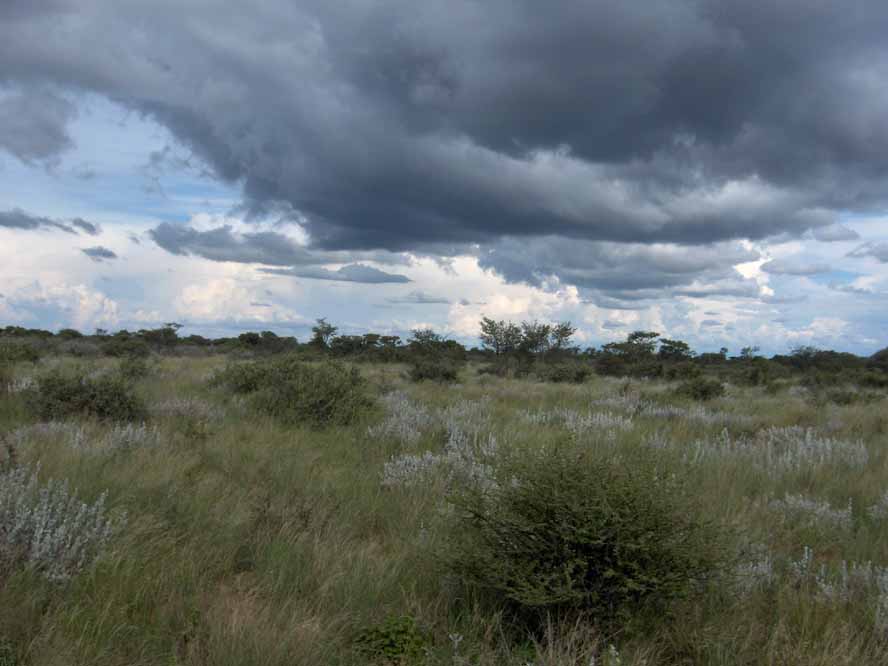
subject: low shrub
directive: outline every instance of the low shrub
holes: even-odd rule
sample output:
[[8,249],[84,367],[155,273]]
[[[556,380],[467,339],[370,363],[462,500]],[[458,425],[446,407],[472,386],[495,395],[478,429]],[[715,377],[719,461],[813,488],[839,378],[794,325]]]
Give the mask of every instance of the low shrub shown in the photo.
[[12,341],[4,341],[0,340],[0,362],[14,363],[17,362],[35,362],[39,360],[40,354],[35,346],[26,342]]
[[698,378],[702,373],[701,367],[689,361],[667,365],[664,372],[664,378],[671,381],[680,380],[688,380]]
[[150,374],[151,369],[145,357],[139,356],[126,356],[120,359],[118,366],[118,373],[124,380],[133,381],[144,378]]
[[230,363],[223,369],[215,373],[210,380],[211,385],[224,388],[236,394],[247,394],[257,391],[266,384],[268,371],[268,363],[250,362],[240,362],[236,363]]
[[280,373],[271,373],[269,382],[257,392],[254,401],[256,408],[282,421],[290,423],[306,423],[318,427],[330,425],[349,425],[371,406],[372,402],[366,393],[366,384],[357,369],[331,362],[316,365],[300,364],[290,366]]
[[708,401],[725,395],[725,389],[723,384],[719,380],[700,377],[683,383],[677,387],[676,394],[682,397],[700,401]]
[[445,566],[466,584],[492,595],[519,619],[537,630],[547,617],[591,616],[603,629],[614,629],[668,609],[673,602],[694,592],[724,569],[728,561],[723,532],[706,519],[684,476],[668,473],[652,453],[628,452],[618,459],[552,446],[500,462],[497,478],[509,480],[503,484],[467,485],[450,494],[455,519]]
[[107,339],[103,344],[103,350],[106,355],[117,357],[146,357],[150,355],[151,350],[148,344],[142,339],[131,337],[122,337],[114,336]]
[[70,491],[66,482],[50,481],[43,485],[34,472],[22,466],[0,473],[0,575],[21,567],[31,567],[50,580],[64,580],[76,574],[99,554],[109,539],[122,523],[107,516],[104,495],[92,504],[83,503]]
[[423,657],[428,644],[428,640],[413,618],[408,616],[391,617],[379,624],[366,629],[360,632],[355,639],[354,644],[357,652],[372,662],[380,662],[386,664],[407,664],[418,663]]
[[65,372],[55,369],[38,377],[34,386],[23,391],[26,406],[35,417],[47,421],[80,415],[103,419],[131,421],[144,419],[146,411],[142,402],[133,392],[131,386],[121,377],[110,374],[95,376],[89,376],[79,372]]
[[863,386],[871,388],[888,388],[888,373],[876,371],[869,371],[862,376],[859,383]]
[[505,378],[522,378],[531,373],[533,367],[531,362],[527,359],[522,357],[509,355],[497,357],[490,363],[481,367],[478,374],[487,375],[492,375]]
[[544,381],[556,383],[584,383],[592,373],[591,367],[578,363],[559,363],[557,364],[539,364],[534,371],[538,378]]
[[415,382],[427,380],[435,381],[445,383],[449,383],[458,381],[458,367],[454,362],[444,359],[422,359],[413,364],[410,371],[410,379]]
[[294,356],[283,356],[275,359],[234,364],[228,366],[212,380],[214,384],[228,388],[231,392],[251,395],[251,403],[256,410],[288,423],[305,423],[318,427],[330,425],[346,425],[351,423],[373,404],[366,392],[366,382],[357,370],[336,362],[309,364]]

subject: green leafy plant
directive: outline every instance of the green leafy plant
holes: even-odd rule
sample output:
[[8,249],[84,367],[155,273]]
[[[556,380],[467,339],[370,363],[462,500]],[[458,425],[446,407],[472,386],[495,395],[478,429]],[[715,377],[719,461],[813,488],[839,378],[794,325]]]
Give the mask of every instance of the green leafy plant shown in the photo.
[[145,357],[139,356],[126,356],[120,359],[118,367],[118,371],[121,377],[128,381],[134,381],[145,377],[150,373],[151,369]]
[[559,363],[557,364],[538,364],[534,371],[541,380],[556,383],[584,383],[593,372],[589,366],[578,363]]
[[357,370],[339,363],[329,361],[318,364],[309,364],[294,356],[285,356],[271,360],[232,364],[211,380],[215,385],[225,387],[235,393],[251,395],[251,403],[256,410],[288,423],[306,423],[318,427],[330,425],[347,425],[355,420],[373,404],[367,393],[366,382]]
[[449,497],[456,510],[450,550],[445,556],[446,568],[467,584],[488,592],[522,619],[538,626],[547,616],[590,615],[603,627],[622,625],[648,611],[667,609],[672,601],[688,595],[721,570],[726,550],[719,530],[704,518],[682,476],[669,474],[651,452],[622,455],[619,460],[583,452],[563,445],[513,457],[500,464],[499,478],[508,480],[500,484],[464,485]]
[[100,419],[131,421],[144,419],[146,411],[141,399],[133,393],[131,386],[122,378],[112,374],[89,376],[81,372],[66,372],[59,370],[53,370],[37,378],[36,385],[24,391],[25,405],[38,418],[45,420],[60,419],[75,415],[89,416]]
[[419,627],[414,618],[407,616],[394,616],[388,618],[380,624],[365,629],[359,633],[354,642],[356,650],[365,657],[374,661],[389,664],[413,664],[423,657],[428,644],[428,640],[425,634]]
[[458,366],[453,362],[447,359],[441,358],[430,358],[428,359],[420,359],[411,366],[410,375],[411,380],[416,382],[426,380],[449,383],[458,381]]
[[703,377],[699,377],[682,383],[676,390],[677,395],[699,401],[708,401],[725,395],[725,390],[724,386],[720,381]]

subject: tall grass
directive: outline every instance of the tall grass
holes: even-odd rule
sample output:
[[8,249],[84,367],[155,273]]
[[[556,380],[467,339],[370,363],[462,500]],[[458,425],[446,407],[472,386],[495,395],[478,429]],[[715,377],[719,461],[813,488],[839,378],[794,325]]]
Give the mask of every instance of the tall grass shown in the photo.
[[[482,375],[472,365],[461,370],[462,384],[412,383],[403,370],[365,365],[361,390],[382,400],[376,416],[316,422],[291,409],[283,420],[207,384],[207,377],[228,363],[218,358],[160,360],[148,375],[132,377],[127,388],[145,408],[131,427],[83,411],[45,416],[25,409],[26,391],[4,393],[0,413],[4,470],[0,482],[10,497],[13,479],[40,465],[34,488],[63,483],[80,508],[103,500],[108,515],[128,518],[60,584],[20,559],[8,562],[0,588],[0,654],[17,664],[276,666],[373,663],[362,643],[388,641],[387,629],[407,635],[412,663],[436,665],[673,664],[888,664],[888,456],[888,401],[822,406],[791,390],[772,396],[762,388],[727,386],[725,394],[697,406],[664,383],[597,378],[578,385]],[[605,624],[593,608],[567,620],[552,612],[532,628],[519,624],[498,597],[462,583],[440,566],[457,518],[448,498],[458,479],[507,480],[503,457],[545,465],[532,455],[554,440],[619,470],[620,461],[667,459],[704,518],[728,532],[734,545],[730,570],[698,594],[677,597],[641,631]],[[11,382],[33,373],[25,360],[6,372]]]

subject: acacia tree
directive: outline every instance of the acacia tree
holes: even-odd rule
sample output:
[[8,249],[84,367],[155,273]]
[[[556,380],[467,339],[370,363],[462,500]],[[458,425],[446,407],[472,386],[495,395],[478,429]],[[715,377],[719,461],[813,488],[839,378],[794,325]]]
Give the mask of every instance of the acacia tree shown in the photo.
[[563,350],[567,349],[571,337],[576,333],[577,329],[573,327],[570,321],[565,321],[552,326],[550,337],[551,337],[550,347],[554,350]]
[[542,354],[549,350],[550,344],[550,335],[553,327],[549,324],[541,323],[536,320],[532,322],[525,321],[521,323],[522,336],[520,350],[533,354]]
[[311,328],[313,336],[309,343],[322,348],[327,348],[331,339],[337,332],[338,328],[327,322],[325,318],[317,318],[316,325]]
[[519,346],[521,342],[521,329],[513,323],[500,320],[498,322],[484,316],[481,321],[481,332],[480,337],[482,344],[486,349],[490,349],[497,355],[507,354],[516,350]]

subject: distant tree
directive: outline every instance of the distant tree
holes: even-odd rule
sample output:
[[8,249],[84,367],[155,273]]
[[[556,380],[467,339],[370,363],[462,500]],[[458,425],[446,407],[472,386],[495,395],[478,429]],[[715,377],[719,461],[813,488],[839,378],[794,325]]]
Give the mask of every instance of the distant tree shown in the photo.
[[563,350],[567,349],[570,342],[570,338],[576,333],[577,329],[572,325],[570,321],[566,321],[553,325],[550,333],[551,341],[550,345],[552,350]]
[[885,348],[872,355],[868,360],[867,364],[871,369],[880,370],[884,372],[888,372],[888,348]]
[[760,346],[748,346],[742,348],[740,352],[740,358],[744,360],[751,360],[755,358],[760,350]]
[[325,318],[317,318],[316,325],[311,328],[313,336],[310,341],[310,344],[323,348],[327,348],[331,339],[337,332],[338,328],[328,323]]
[[58,332],[58,337],[65,339],[73,339],[82,338],[83,336],[80,332],[74,329],[66,328],[62,329]]
[[249,332],[238,335],[238,341],[244,346],[251,347],[255,347],[259,346],[262,340],[261,336],[257,333],[253,332]]
[[501,321],[495,321],[489,318],[483,317],[481,323],[481,332],[480,337],[483,347],[492,351],[497,355],[507,354],[516,350],[521,342],[521,329],[516,325],[510,322]]
[[521,330],[522,334],[520,348],[523,351],[532,354],[541,354],[549,350],[550,346],[550,335],[552,331],[552,325],[536,321],[530,322],[525,321],[521,323]]
[[660,339],[660,347],[658,351],[659,358],[671,361],[685,361],[692,358],[694,354],[689,345],[685,342],[678,340],[664,339]]

